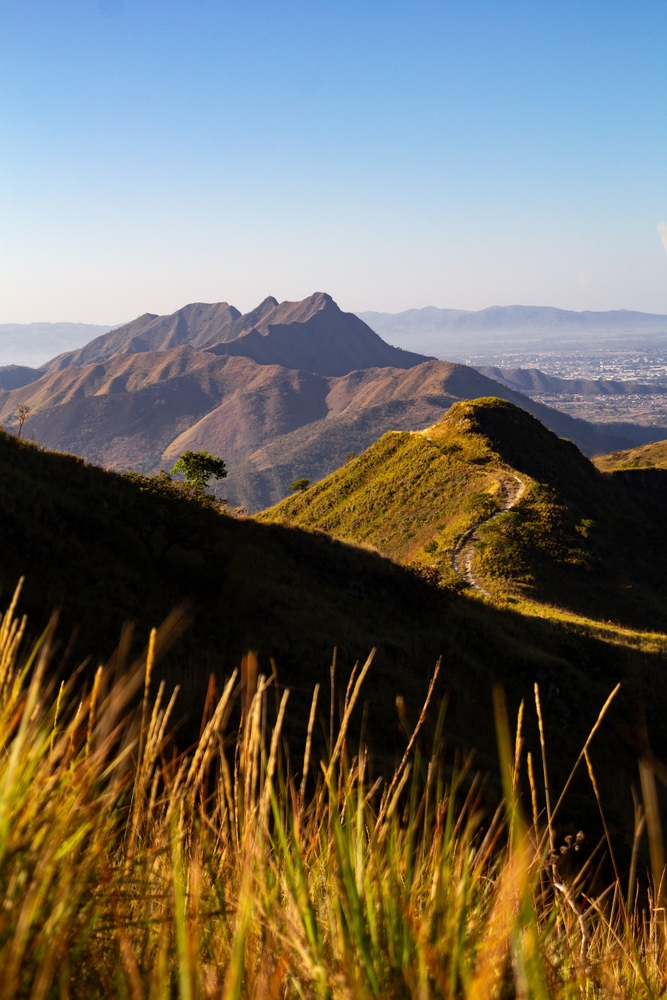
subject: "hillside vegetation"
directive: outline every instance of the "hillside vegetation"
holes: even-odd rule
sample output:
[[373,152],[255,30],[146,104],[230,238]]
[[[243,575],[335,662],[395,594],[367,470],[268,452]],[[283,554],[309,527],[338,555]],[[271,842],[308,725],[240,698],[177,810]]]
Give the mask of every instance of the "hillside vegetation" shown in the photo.
[[[417,430],[437,421],[454,401],[493,394],[524,407],[561,435],[573,438],[589,455],[631,441],[623,427],[609,433],[538,404],[466,367],[445,362],[426,362],[413,368],[371,368],[335,378],[258,362],[244,357],[225,357],[185,345],[164,350],[117,354],[105,361],[55,370],[22,387],[0,391],[0,421],[12,427],[18,405],[31,408],[24,434],[48,447],[71,452],[114,469],[153,473],[185,451],[203,449],[224,457],[231,473],[224,487],[232,503],[257,511],[284,497],[294,477],[320,478],[339,466],[349,451],[362,452],[388,429]],[[651,433],[637,427],[641,440]]]
[[[0,621],[0,780],[3,826],[0,860],[2,997],[7,999],[65,997],[75,1000],[137,1000],[144,997],[358,1000],[363,997],[447,1000],[528,997],[558,1000],[651,1000],[665,993],[665,946],[659,901],[663,879],[654,770],[643,761],[642,778],[652,865],[641,849],[644,817],[635,797],[635,823],[619,846],[612,796],[592,800],[583,828],[562,823],[574,800],[576,818],[583,818],[575,766],[586,756],[587,778],[599,794],[599,742],[618,689],[606,699],[567,779],[550,773],[552,807],[547,792],[547,762],[568,756],[561,742],[547,744],[542,782],[530,748],[540,697],[508,719],[501,691],[494,696],[502,792],[492,801],[469,756],[449,763],[448,701],[437,693],[437,669],[412,736],[406,723],[400,762],[378,777],[367,742],[357,743],[350,720],[373,674],[373,652],[327,721],[328,747],[292,754],[284,738],[294,706],[284,690],[274,725],[270,682],[249,658],[218,694],[211,686],[196,743],[181,753],[172,734],[174,703],[154,680],[159,632],[135,666],[119,675],[113,663],[101,666],[85,696],[72,678],[58,688],[49,678],[51,629],[39,649],[23,644],[12,606]],[[314,689],[308,733],[312,735],[321,699]],[[140,689],[144,698],[133,709],[131,696]]]
[[[0,622],[0,803],[4,834],[0,846],[2,996],[68,996],[75,998],[204,997],[465,997],[514,996],[514,962],[531,962],[516,980],[526,996],[657,996],[663,976],[660,929],[651,904],[662,878],[641,842],[644,817],[633,799],[639,755],[644,786],[656,797],[652,767],[667,756],[666,636],[558,617],[532,618],[518,605],[493,606],[442,584],[425,558],[415,570],[369,549],[301,528],[232,517],[216,501],[164,476],[118,475],[1,433],[0,487],[3,611],[21,574],[25,588]],[[490,509],[493,474],[519,475],[543,488],[588,491],[590,479],[616,483],[518,409],[496,400],[454,406],[447,425],[423,434],[390,434],[381,441],[417,441],[402,453],[405,504],[420,470],[422,522],[438,478],[429,470],[457,469],[446,503],[466,496],[475,511]],[[545,744],[552,799],[535,776]],[[388,482],[382,495],[390,521],[399,517]],[[519,731],[512,751],[503,701]],[[653,844],[659,831],[655,807],[648,815]],[[541,723],[532,709],[537,684]],[[364,468],[364,455],[344,471]],[[400,549],[398,531],[386,541]]]
[[602,471],[608,472],[635,469],[667,469],[667,441],[659,441],[650,444],[618,451],[614,451],[608,454],[595,456],[593,460],[596,467]]
[[[200,713],[212,673],[220,685],[250,649],[256,651],[261,671],[276,678],[292,689],[293,717],[305,725],[312,688],[318,682],[328,692],[333,649],[337,646],[337,677],[345,685],[356,660],[363,660],[373,645],[378,650],[367,688],[373,704],[367,723],[377,753],[392,755],[403,730],[396,717],[395,697],[404,697],[408,720],[415,718],[437,658],[444,658],[440,681],[450,700],[448,729],[453,745],[477,748],[480,767],[495,767],[496,752],[491,699],[493,683],[503,682],[512,705],[531,694],[536,679],[545,688],[544,707],[548,730],[567,747],[573,747],[591,723],[591,706],[605,699],[611,679],[624,681],[617,709],[630,727],[642,704],[657,750],[663,745],[667,709],[662,682],[665,638],[561,619],[545,620],[524,615],[519,607],[494,608],[444,587],[374,551],[298,528],[238,519],[221,512],[213,498],[201,499],[166,478],[114,474],[0,433],[0,507],[2,511],[0,581],[6,601],[21,575],[26,579],[18,608],[28,614],[32,635],[40,634],[54,609],[60,609],[55,666],[68,672],[90,655],[88,673],[115,653],[126,623],[135,623],[134,634],[126,633],[116,658],[119,667],[143,648],[151,628],[185,604],[184,617],[163,644],[160,674],[170,686],[181,684],[180,711]],[[622,742],[612,737],[605,751],[630,782],[633,764]]]
[[[473,561],[474,572],[494,597],[539,600],[592,616],[646,628],[665,626],[667,528],[662,515],[662,495],[649,488],[643,491],[631,488],[623,479],[602,475],[570,442],[560,439],[522,409],[496,398],[454,404],[443,419],[423,432],[390,433],[344,468],[260,515],[259,520],[316,529],[345,540],[366,544],[402,563],[432,569],[445,584],[458,580],[452,565],[456,543],[480,521]],[[511,510],[502,511],[508,493],[518,489],[522,494]]]

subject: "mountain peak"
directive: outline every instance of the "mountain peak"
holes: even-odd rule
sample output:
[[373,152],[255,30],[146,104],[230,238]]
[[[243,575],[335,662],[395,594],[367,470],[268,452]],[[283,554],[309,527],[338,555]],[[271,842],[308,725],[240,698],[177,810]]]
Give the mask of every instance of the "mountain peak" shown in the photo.
[[440,421],[423,433],[435,440],[440,436],[449,434],[453,427],[462,432],[482,435],[497,455],[509,465],[539,481],[558,485],[573,478],[589,480],[597,475],[593,465],[571,441],[560,437],[526,410],[504,399],[493,397],[484,397],[455,403]]
[[344,375],[356,369],[385,367],[410,368],[429,359],[424,356],[401,350],[386,343],[354,314],[342,312],[330,295],[323,292],[316,292],[302,300],[280,302],[270,295],[245,315],[228,303],[190,303],[170,315],[158,316],[148,313],[94,340],[79,350],[60,355],[42,367],[41,372],[48,372],[103,362],[117,354],[133,354],[169,350],[184,345],[222,355],[247,357],[263,365],[276,364],[289,369],[306,371],[328,376]]

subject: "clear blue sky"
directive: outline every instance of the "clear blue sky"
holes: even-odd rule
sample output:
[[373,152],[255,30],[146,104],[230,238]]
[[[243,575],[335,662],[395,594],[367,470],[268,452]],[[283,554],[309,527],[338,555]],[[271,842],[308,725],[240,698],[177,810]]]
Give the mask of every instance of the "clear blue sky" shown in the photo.
[[0,0],[0,322],[54,320],[118,323],[145,311],[166,313],[188,302],[227,300],[246,310],[270,293],[283,300],[328,290],[344,309],[397,310],[428,305],[474,309],[494,304],[527,303],[578,309],[633,308],[667,313],[667,256],[657,228],[667,217],[667,4],[662,0],[494,0],[409,0],[279,0]]

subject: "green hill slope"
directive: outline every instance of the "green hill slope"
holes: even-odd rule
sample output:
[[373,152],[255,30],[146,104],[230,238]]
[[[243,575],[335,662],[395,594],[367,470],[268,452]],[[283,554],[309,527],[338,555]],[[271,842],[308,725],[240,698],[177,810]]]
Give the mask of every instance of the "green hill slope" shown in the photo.
[[616,471],[632,469],[648,469],[652,468],[667,469],[667,441],[659,441],[650,444],[597,456],[593,460],[596,467],[602,471]]
[[496,398],[454,404],[442,420],[426,431],[390,433],[338,472],[259,515],[259,520],[325,531],[339,538],[371,546],[402,563],[431,568],[446,583],[460,583],[461,565],[455,565],[462,540],[478,525],[471,557],[471,571],[481,587],[496,598],[532,599],[554,604],[578,613],[644,627],[665,627],[667,535],[656,490],[638,491],[623,480],[601,474],[572,443],[559,438],[522,409]]
[[[315,682],[327,684],[333,646],[338,646],[340,675],[347,678],[354,662],[378,646],[371,684],[374,707],[394,735],[394,696],[401,692],[413,709],[423,695],[437,656],[446,657],[446,684],[457,697],[452,723],[461,741],[495,752],[489,687],[499,679],[511,690],[529,695],[535,679],[565,691],[555,714],[590,685],[607,684],[608,669],[620,676],[651,675],[651,661],[662,662],[663,639],[565,622],[528,619],[511,608],[499,610],[437,586],[376,552],[338,542],[323,534],[223,515],[212,501],[201,502],[164,480],[106,472],[71,456],[47,452],[0,432],[0,584],[5,602],[22,574],[26,577],[20,608],[28,613],[33,634],[44,626],[54,608],[60,608],[59,636],[68,669],[90,654],[94,665],[110,657],[125,622],[136,623],[134,648],[141,648],[150,629],[184,601],[190,606],[191,625],[160,666],[167,677],[184,685],[186,701],[202,699],[211,671],[221,680],[250,648],[258,652],[261,670],[271,672],[270,656],[276,659],[280,681],[294,686],[294,699],[308,702]],[[484,487],[490,487],[489,448],[480,435],[460,433],[468,460],[462,463],[450,440],[441,439],[436,451],[424,435],[390,435],[343,471],[346,476],[367,467],[373,455],[390,452],[399,458],[406,441],[415,440],[413,463],[424,470],[424,486],[443,461],[456,471],[460,490],[465,490],[472,506],[488,502]],[[423,550],[427,531],[412,515],[401,530],[415,534],[404,546],[394,534],[394,548],[407,558]],[[587,724],[580,701],[566,709]],[[486,730],[478,731],[481,698]],[[375,539],[386,529],[378,515]],[[406,481],[412,470],[401,460]],[[293,502],[305,502],[315,488]],[[388,522],[396,513],[387,505]],[[427,499],[421,505],[426,523]]]

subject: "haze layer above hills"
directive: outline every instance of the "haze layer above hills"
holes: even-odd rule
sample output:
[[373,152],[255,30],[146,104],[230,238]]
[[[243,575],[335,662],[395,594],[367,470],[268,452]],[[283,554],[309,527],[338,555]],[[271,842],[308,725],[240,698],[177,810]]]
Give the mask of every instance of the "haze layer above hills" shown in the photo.
[[458,360],[469,356],[512,349],[562,350],[566,346],[572,349],[584,350],[596,347],[640,344],[667,345],[667,316],[622,310],[603,312],[576,312],[548,307],[511,305],[491,307],[480,311],[468,311],[431,307],[407,310],[396,314],[380,312],[360,312],[356,314],[382,337],[406,348]]
[[64,322],[60,323],[20,323],[0,324],[0,381],[0,388],[10,388],[3,379],[3,371],[7,366],[37,367],[53,357],[54,353],[72,350],[105,333],[111,329],[111,325],[100,325]]

